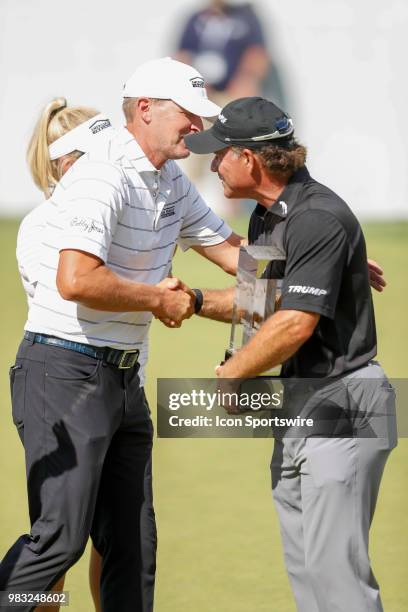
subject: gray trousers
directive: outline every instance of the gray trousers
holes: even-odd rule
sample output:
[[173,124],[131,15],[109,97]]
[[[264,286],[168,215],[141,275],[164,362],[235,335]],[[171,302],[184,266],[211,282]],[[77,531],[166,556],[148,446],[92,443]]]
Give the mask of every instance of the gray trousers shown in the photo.
[[279,517],[286,565],[297,606],[298,612],[379,612],[383,610],[378,585],[373,574],[368,553],[369,535],[384,467],[390,452],[396,445],[395,394],[379,365],[374,363],[342,379],[353,404],[359,406],[358,419],[353,437],[326,438],[316,437],[296,438],[288,436],[276,441],[271,464],[273,497]]
[[[124,371],[86,355],[62,348],[32,343],[23,339],[11,374],[13,418],[24,445],[26,464],[31,533],[20,536],[0,562],[0,591],[47,591],[81,557],[90,534],[102,558],[101,595],[103,612],[152,612],[155,574],[156,530],[152,500],[151,457],[153,431],[150,413],[143,390],[140,386],[137,367]],[[29,612],[31,605],[9,608],[16,612]]]

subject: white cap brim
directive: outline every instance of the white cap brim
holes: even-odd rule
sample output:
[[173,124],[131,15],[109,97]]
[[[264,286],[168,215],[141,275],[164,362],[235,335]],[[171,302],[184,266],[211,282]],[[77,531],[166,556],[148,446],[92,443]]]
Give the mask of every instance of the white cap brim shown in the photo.
[[189,112],[202,117],[207,118],[214,117],[219,115],[222,109],[216,104],[208,99],[203,97],[201,98],[196,97],[192,98],[180,97],[173,97],[172,100],[181,107]]

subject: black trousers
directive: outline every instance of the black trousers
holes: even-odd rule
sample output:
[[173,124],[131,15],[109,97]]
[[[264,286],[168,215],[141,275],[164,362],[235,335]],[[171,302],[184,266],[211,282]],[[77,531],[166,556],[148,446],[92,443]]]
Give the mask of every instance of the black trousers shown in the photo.
[[[153,608],[156,544],[156,530],[152,498],[151,457],[153,430],[149,408],[135,368],[120,370],[91,357],[62,348],[32,343],[24,339],[18,352],[15,366],[11,370],[13,419],[23,442],[25,451],[31,532],[20,537],[9,550],[0,564],[0,591],[47,591],[82,556],[90,533],[96,549],[103,555],[101,583],[102,612],[151,612]],[[26,612],[34,608],[27,606],[12,607],[13,612]]]

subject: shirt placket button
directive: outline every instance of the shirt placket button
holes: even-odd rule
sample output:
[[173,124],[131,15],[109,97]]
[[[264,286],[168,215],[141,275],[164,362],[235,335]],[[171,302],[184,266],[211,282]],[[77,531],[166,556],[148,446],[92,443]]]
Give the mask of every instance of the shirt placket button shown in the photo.
[[159,212],[157,207],[157,203],[158,189],[159,185],[157,181],[157,172],[156,170],[155,175],[156,179],[153,184],[152,186],[153,188],[152,195],[154,199],[155,203],[155,213],[154,226],[156,227],[158,223],[159,219]]

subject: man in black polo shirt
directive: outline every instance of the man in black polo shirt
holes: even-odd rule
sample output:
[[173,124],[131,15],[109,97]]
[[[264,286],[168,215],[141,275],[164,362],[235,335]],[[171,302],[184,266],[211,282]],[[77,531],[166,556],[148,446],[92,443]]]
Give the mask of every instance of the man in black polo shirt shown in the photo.
[[[278,246],[286,255],[286,260],[272,262],[268,267],[268,277],[282,279],[282,304],[245,346],[216,371],[219,377],[240,379],[256,376],[280,364],[284,378],[313,378],[324,382],[326,405],[337,405],[347,415],[351,405],[358,406],[358,428],[351,436],[294,438],[287,436],[275,441],[272,468],[273,495],[279,516],[287,567],[299,612],[378,612],[382,610],[378,585],[371,570],[368,554],[368,535],[384,466],[390,451],[395,445],[395,396],[380,365],[372,360],[376,354],[375,321],[367,268],[365,240],[359,223],[345,202],[329,189],[311,178],[305,166],[306,150],[294,138],[292,120],[272,103],[260,98],[243,98],[227,105],[210,130],[184,138],[188,147],[195,153],[216,153],[210,169],[219,174],[227,198],[254,198],[259,202],[250,219],[249,243]],[[216,320],[231,321],[234,289],[220,291],[203,290],[202,315]],[[385,425],[383,437],[374,437],[372,427],[375,418]],[[381,384],[371,385],[368,380],[377,379]]]

